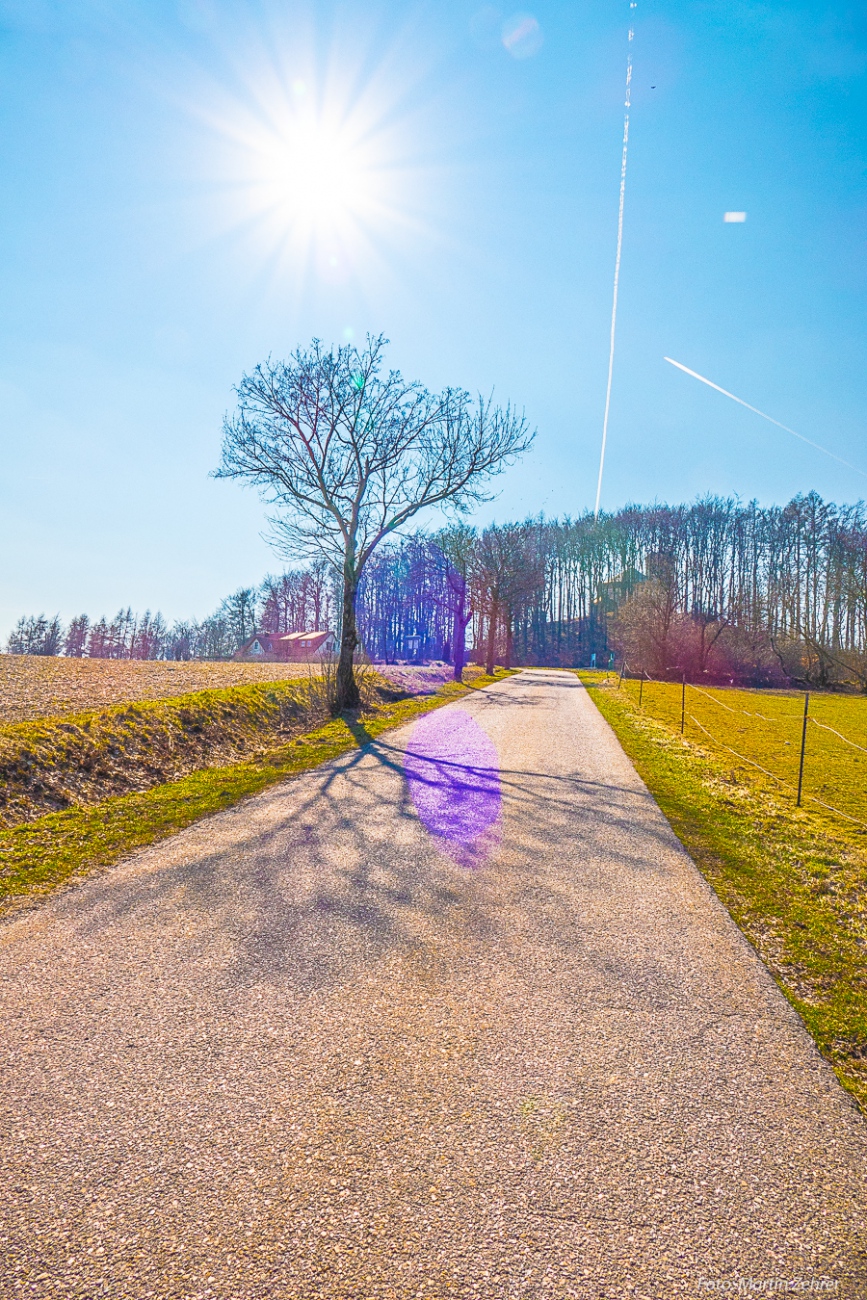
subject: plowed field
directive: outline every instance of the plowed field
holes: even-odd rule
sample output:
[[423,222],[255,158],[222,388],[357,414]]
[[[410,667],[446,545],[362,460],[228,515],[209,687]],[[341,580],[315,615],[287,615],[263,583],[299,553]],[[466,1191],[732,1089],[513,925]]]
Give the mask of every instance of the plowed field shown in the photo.
[[197,691],[252,684],[308,675],[307,665],[270,663],[133,661],[0,655],[0,725],[74,713],[133,701],[156,700]]

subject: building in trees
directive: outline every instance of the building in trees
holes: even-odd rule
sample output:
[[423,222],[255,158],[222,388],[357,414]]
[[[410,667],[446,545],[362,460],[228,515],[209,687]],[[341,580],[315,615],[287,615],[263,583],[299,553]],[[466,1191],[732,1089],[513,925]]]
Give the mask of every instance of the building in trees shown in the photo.
[[233,659],[251,662],[304,662],[324,659],[334,655],[337,648],[337,639],[335,633],[325,630],[313,630],[285,634],[260,631],[254,633],[233,655]]

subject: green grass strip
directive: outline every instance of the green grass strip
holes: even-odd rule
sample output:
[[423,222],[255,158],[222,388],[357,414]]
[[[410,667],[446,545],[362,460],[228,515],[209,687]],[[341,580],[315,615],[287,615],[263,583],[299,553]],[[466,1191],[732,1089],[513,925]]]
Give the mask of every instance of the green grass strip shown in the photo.
[[867,1110],[867,858],[863,834],[811,810],[797,808],[770,781],[692,743],[640,710],[629,692],[604,683],[604,674],[579,672],[599,710],[608,721],[682,843],[743,932],[749,938],[844,1085]]
[[493,677],[475,676],[470,684],[448,683],[433,696],[403,700],[357,720],[339,718],[253,761],[198,770],[179,780],[141,792],[109,798],[92,807],[76,807],[0,832],[0,909],[18,898],[46,894],[65,882],[99,868],[105,868],[132,851],[167,837],[201,818],[230,806],[276,783],[368,743],[382,733],[508,675],[500,669]]

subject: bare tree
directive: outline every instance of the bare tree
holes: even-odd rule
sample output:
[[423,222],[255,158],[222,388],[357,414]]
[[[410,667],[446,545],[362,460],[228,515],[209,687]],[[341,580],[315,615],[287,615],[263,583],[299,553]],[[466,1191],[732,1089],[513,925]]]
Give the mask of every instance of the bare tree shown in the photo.
[[537,596],[544,586],[545,578],[544,554],[540,542],[540,529],[530,524],[512,525],[502,530],[505,535],[504,541],[508,562],[506,580],[501,589],[503,615],[505,635],[505,668],[511,668],[513,655],[515,622],[517,617]]
[[304,570],[288,570],[277,576],[267,575],[260,588],[262,604],[259,620],[262,631],[284,634],[307,630],[307,598],[306,585],[307,575]]
[[165,654],[168,631],[164,618],[159,611],[155,614],[146,611],[143,617],[135,619],[134,630],[128,654],[129,659],[154,660],[163,658]]
[[253,589],[241,588],[225,599],[217,612],[217,616],[222,616],[229,633],[229,656],[236,651],[255,632],[258,609],[257,593]]
[[624,660],[628,660],[633,668],[662,677],[672,665],[672,635],[677,616],[675,600],[671,586],[660,578],[654,577],[639,586],[620,608],[612,620],[612,632]]
[[240,381],[237,414],[225,420],[222,460],[217,476],[245,479],[280,511],[272,520],[276,543],[287,553],[321,554],[336,566],[342,577],[341,645],[336,680],[335,712],[358,707],[361,699],[352,669],[357,644],[356,601],[360,576],[378,544],[423,509],[448,505],[460,509],[484,498],[480,485],[531,444],[532,435],[523,416],[454,388],[435,395],[393,371],[384,372],[385,338],[369,338],[363,351],[348,346],[327,352],[316,339],[307,351],[297,350],[287,362],[265,362]]
[[187,661],[192,660],[199,626],[194,622],[177,621],[166,635],[165,652],[166,659],[174,661]]
[[87,636],[86,655],[91,658],[105,658],[110,657],[110,628],[104,616],[97,622],[91,623]]
[[451,647],[455,681],[461,682],[466,659],[466,631],[473,615],[473,610],[470,592],[470,580],[476,544],[476,530],[464,524],[457,524],[438,533],[432,540],[442,557],[452,619],[452,642]]
[[64,645],[64,654],[68,657],[83,657],[85,650],[89,627],[89,617],[84,614],[72,619],[67,630]]
[[473,560],[473,580],[478,593],[480,609],[487,618],[486,671],[490,674],[494,672],[498,630],[502,626],[504,633],[504,657],[507,667],[511,665],[513,637],[515,615],[524,603],[528,603],[544,583],[544,565],[534,528],[530,525],[493,525],[483,532],[475,548]]
[[323,559],[319,559],[309,568],[307,589],[312,613],[312,627],[317,630],[329,630],[333,599],[334,571],[331,565]]
[[320,560],[307,569],[291,569],[277,576],[267,574],[259,590],[262,603],[259,618],[261,629],[271,633],[286,633],[310,630],[328,630],[330,603],[329,579],[333,577],[333,570],[325,562]]

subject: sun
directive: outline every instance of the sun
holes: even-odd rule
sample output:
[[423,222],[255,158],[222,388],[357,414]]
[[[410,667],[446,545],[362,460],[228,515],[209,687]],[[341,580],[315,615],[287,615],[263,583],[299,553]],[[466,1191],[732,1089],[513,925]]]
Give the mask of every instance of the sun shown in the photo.
[[398,37],[377,46],[368,38],[329,44],[301,31],[274,41],[272,49],[238,51],[232,80],[214,84],[192,106],[196,116],[207,124],[212,144],[203,164],[212,174],[216,202],[208,218],[213,227],[239,240],[250,263],[265,267],[274,286],[292,281],[301,289],[314,280],[382,284],[411,240],[434,237],[427,211],[440,176],[430,162],[431,150],[439,140],[434,91],[419,87],[419,69],[413,65]]
[[401,224],[401,179],[394,164],[396,148],[395,131],[383,125],[376,102],[354,102],[336,88],[318,85],[311,79],[274,87],[253,106],[235,103],[221,118],[220,129],[225,145],[226,196],[234,213],[234,222],[271,266],[280,266],[291,274],[312,270],[319,276],[339,280],[352,276],[360,266],[370,267],[375,240],[392,226]]
[[302,238],[346,237],[354,224],[371,211],[375,202],[375,162],[348,122],[329,120],[327,116],[309,112],[294,115],[281,129],[262,141],[258,150],[258,203],[290,233]]

